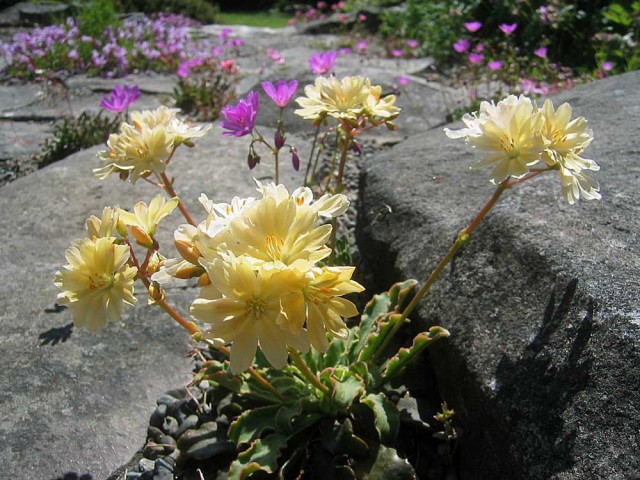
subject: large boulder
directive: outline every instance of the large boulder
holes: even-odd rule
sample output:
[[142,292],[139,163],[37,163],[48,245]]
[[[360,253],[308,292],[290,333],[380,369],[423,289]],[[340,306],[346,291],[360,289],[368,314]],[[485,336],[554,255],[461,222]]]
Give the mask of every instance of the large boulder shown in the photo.
[[[568,205],[561,195],[558,175],[546,174],[507,192],[414,313],[414,329],[437,323],[451,330],[451,339],[434,347],[429,354],[443,396],[457,412],[457,422],[464,430],[459,449],[462,470],[479,479],[550,478],[554,479],[635,478],[640,474],[640,311],[638,306],[640,287],[639,213],[640,135],[640,71],[587,84],[553,98],[556,105],[569,100],[576,115],[587,116],[596,138],[585,154],[599,162],[603,170],[594,174],[602,186],[603,200]],[[413,277],[423,281],[451,244],[460,229],[466,226],[493,192],[487,171],[469,172],[475,153],[460,140],[449,140],[439,128],[412,137],[370,161],[363,176],[358,241],[382,287],[399,278]]]

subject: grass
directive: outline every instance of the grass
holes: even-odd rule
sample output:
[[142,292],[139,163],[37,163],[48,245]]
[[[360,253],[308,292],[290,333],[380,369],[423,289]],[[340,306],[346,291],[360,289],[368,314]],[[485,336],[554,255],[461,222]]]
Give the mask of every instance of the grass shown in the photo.
[[271,12],[261,11],[259,12],[221,12],[219,15],[220,23],[230,25],[244,25],[262,27],[281,28],[286,26],[291,17],[292,16],[277,12]]

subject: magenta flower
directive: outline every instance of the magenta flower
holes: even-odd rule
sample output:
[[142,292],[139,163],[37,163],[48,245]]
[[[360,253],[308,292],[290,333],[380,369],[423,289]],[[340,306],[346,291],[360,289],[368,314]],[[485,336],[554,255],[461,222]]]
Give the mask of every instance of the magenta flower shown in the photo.
[[503,62],[498,60],[494,60],[487,63],[487,67],[492,70],[498,70],[502,68],[503,64]]
[[469,40],[465,39],[460,39],[454,43],[453,46],[454,50],[458,53],[463,53],[467,51],[470,48],[471,44]]
[[540,58],[546,58],[547,56],[547,48],[543,46],[534,51],[534,55],[535,55]]
[[398,84],[404,86],[410,83],[410,79],[408,77],[404,76],[398,76],[396,80],[397,80]]
[[356,47],[359,52],[362,53],[367,49],[368,45],[369,42],[366,40],[362,40],[357,43]]
[[470,53],[467,58],[472,64],[476,65],[482,62],[484,58],[483,54],[474,53]]
[[316,53],[312,54],[309,60],[309,65],[313,73],[319,75],[326,73],[332,70],[334,67],[335,62],[338,56],[338,51],[331,51],[329,52],[324,52]]
[[516,29],[518,25],[517,23],[512,23],[514,24],[500,24],[499,28],[505,35],[510,36]]
[[111,93],[100,101],[100,106],[115,113],[120,113],[127,109],[129,105],[133,104],[141,95],[138,85],[134,85],[131,87],[125,84],[122,88],[120,85],[116,85]]
[[288,105],[296,91],[298,86],[298,80],[293,80],[289,82],[282,80],[278,80],[275,85],[273,83],[266,81],[261,83],[262,87],[267,95],[275,102],[278,107],[284,108]]
[[464,26],[469,32],[473,32],[472,33],[477,31],[482,27],[482,23],[478,21],[474,21],[472,22],[466,22],[465,21]]
[[396,58],[399,58],[403,56],[404,55],[404,51],[401,49],[393,49],[391,52],[392,56]]
[[254,127],[259,107],[259,93],[252,91],[248,93],[246,100],[243,98],[239,99],[236,105],[227,105],[221,110],[221,114],[227,119],[221,122],[222,128],[227,129],[222,134],[225,136],[234,136],[239,137],[247,135],[251,133]]
[[614,67],[613,63],[610,61],[606,61],[601,64],[602,70],[603,70],[607,72],[612,70]]
[[482,43],[478,43],[474,48],[474,51],[479,53],[484,51],[485,47],[486,46]]
[[203,65],[204,61],[202,58],[197,58],[182,62],[177,69],[176,74],[181,78],[187,78],[190,73],[192,68]]
[[412,49],[416,48],[419,46],[419,42],[417,40],[409,39],[406,43],[407,46]]

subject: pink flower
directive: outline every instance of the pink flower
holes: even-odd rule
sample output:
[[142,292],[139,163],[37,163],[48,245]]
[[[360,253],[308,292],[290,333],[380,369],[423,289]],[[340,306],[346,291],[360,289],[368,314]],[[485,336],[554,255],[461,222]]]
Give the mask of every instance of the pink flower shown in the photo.
[[506,36],[510,36],[516,29],[518,25],[517,23],[512,23],[514,24],[500,24],[499,28]]
[[181,78],[187,78],[190,73],[192,68],[194,67],[203,65],[203,59],[199,58],[183,61],[177,69],[176,74]]
[[100,103],[100,106],[115,113],[120,113],[125,110],[139,98],[141,94],[138,86],[134,85],[131,87],[125,84],[122,88],[120,85],[116,85],[113,90],[108,96],[103,98]]
[[343,13],[339,13],[341,14],[338,14],[338,20],[342,23],[346,22],[346,21],[348,18],[347,14]]
[[613,63],[610,61],[606,61],[601,64],[602,70],[603,70],[607,72],[611,71],[614,67]]
[[409,39],[411,40],[407,40],[406,44],[409,48],[413,49],[418,47],[419,46],[419,42],[417,40]]
[[316,6],[319,10],[323,10],[324,9],[327,7],[327,3],[324,1],[319,1]]
[[407,77],[403,76],[398,76],[397,79],[398,84],[403,86],[408,84],[410,81],[411,80]]
[[462,53],[466,52],[470,48],[471,44],[469,40],[465,39],[460,39],[454,43],[453,46],[454,50],[458,53]]
[[503,64],[504,63],[498,60],[494,60],[487,63],[488,68],[492,70],[498,70],[502,68]]
[[482,43],[478,43],[474,48],[474,51],[479,53],[484,51],[485,47],[486,46]]
[[367,16],[363,14],[359,14],[358,17],[358,21],[362,22],[366,21],[367,17]]
[[543,46],[540,47],[534,51],[534,55],[535,55],[540,58],[546,58],[547,56],[547,48]]
[[243,98],[239,99],[236,105],[227,105],[221,110],[221,114],[226,118],[221,123],[222,128],[227,129],[222,134],[225,136],[234,136],[239,137],[247,135],[251,133],[254,127],[259,107],[259,96],[257,92],[252,91],[248,93],[246,100]]
[[393,49],[391,52],[392,56],[396,58],[399,58],[403,56],[404,54],[403,50],[401,49]]
[[329,72],[333,69],[338,55],[338,51],[332,51],[326,52],[316,53],[312,54],[309,60],[309,65],[313,73],[319,75]]
[[482,62],[484,58],[483,54],[474,53],[470,53],[467,58],[471,63],[476,65]]
[[219,39],[224,42],[230,35],[233,31],[233,30],[234,29],[226,27],[228,28],[223,28],[219,34]]
[[273,83],[266,81],[261,83],[262,87],[267,95],[275,102],[278,107],[285,108],[291,100],[291,99],[296,92],[298,85],[298,81],[294,80],[289,82],[282,80],[278,80],[275,85]]
[[482,24],[482,23],[478,21],[475,21],[471,22],[465,22],[464,25],[467,30],[472,33],[477,31],[481,28]]
[[368,45],[368,41],[364,40],[362,40],[357,43],[356,47],[360,53],[362,53],[367,49]]
[[221,69],[228,72],[229,73],[234,74],[238,72],[235,59],[229,59],[222,61],[220,64]]

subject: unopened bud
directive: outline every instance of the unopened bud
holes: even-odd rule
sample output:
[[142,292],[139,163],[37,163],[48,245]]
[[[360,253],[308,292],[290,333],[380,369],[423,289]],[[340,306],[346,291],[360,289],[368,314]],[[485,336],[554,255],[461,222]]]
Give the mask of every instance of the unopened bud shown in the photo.
[[362,151],[361,147],[358,143],[354,141],[351,148],[352,148],[353,152],[360,156],[362,155]]
[[293,168],[297,171],[298,171],[300,167],[300,160],[297,151],[294,147],[291,147],[291,151],[292,159],[291,157]]
[[131,232],[137,243],[142,246],[149,249],[153,247],[154,241],[152,237],[143,229],[136,225],[131,225]]
[[393,131],[397,130],[397,126],[395,123],[388,121],[386,122],[385,123],[388,130]]
[[124,181],[127,180],[127,179],[129,175],[129,170],[120,170],[119,175],[120,180]]
[[157,281],[153,281],[150,285],[148,289],[149,294],[154,303],[165,299],[165,294],[164,290],[161,286]]
[[285,143],[285,139],[281,132],[279,130],[275,132],[274,141],[275,147],[278,151],[279,150],[283,147]]
[[125,239],[128,235],[126,224],[121,220],[119,219],[117,223],[117,224],[116,228],[119,234]]
[[198,277],[204,273],[204,269],[199,265],[195,265],[189,264],[191,265],[186,265],[179,268],[175,273],[175,277],[181,279],[187,279],[191,278]]
[[252,169],[256,167],[256,166],[260,161],[260,156],[257,155],[254,150],[250,150],[247,160],[249,168]]
[[181,240],[176,240],[175,245],[178,252],[184,259],[193,264],[198,264],[198,261],[201,255],[198,249],[192,244],[188,242]]
[[208,273],[204,272],[198,279],[198,285],[203,287],[206,286],[211,285],[211,281],[209,275],[208,277]]

